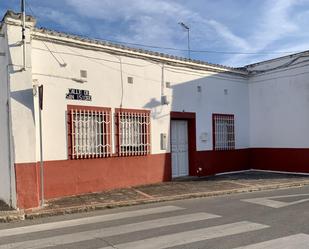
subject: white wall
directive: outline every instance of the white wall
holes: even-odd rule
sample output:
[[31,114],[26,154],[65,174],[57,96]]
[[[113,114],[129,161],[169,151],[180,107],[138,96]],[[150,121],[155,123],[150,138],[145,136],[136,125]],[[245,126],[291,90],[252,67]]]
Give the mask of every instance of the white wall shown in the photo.
[[35,154],[36,154],[35,145],[36,144],[35,129],[34,106],[33,101],[31,57],[30,27],[33,23],[27,23],[26,36],[27,47],[26,62],[27,62],[25,71],[22,70],[23,66],[23,57],[21,41],[21,23],[17,20],[8,17],[6,21],[12,23],[7,26],[7,35],[9,50],[7,54],[10,66],[9,68],[10,72],[9,78],[11,102],[12,131],[14,150],[14,157],[15,163],[32,163],[36,161]]
[[[7,56],[0,56],[0,116],[0,174],[0,199],[4,200],[5,202],[10,203],[10,170],[9,147],[9,135],[8,120],[7,91]],[[5,37],[0,37],[0,51],[6,53],[7,51],[6,28],[5,24],[0,31],[1,34],[5,34]]]
[[[228,75],[221,73],[201,72],[179,68],[177,69],[167,69],[166,80],[171,82],[172,88],[169,93],[172,100],[172,105],[171,107],[173,111],[181,111],[196,112],[196,119],[197,127],[196,131],[197,139],[197,150],[213,150],[212,139],[212,113],[231,114],[235,114],[235,129],[236,149],[247,148],[249,145],[249,101],[248,96],[249,92],[247,79],[240,76]],[[208,138],[206,142],[202,141],[200,137],[203,133],[207,133]],[[197,88],[199,86],[203,89],[199,93]],[[227,89],[227,94],[224,93]]]
[[[290,148],[305,148],[309,147],[309,131],[308,133],[309,121],[309,65],[306,58],[300,58],[287,68],[282,68],[277,70],[259,74],[250,78],[249,82],[250,100],[250,147]],[[261,64],[251,67],[250,70],[261,70],[268,69],[282,65],[294,59],[294,57]]]
[[[36,83],[44,85],[44,109],[42,113],[43,121],[43,136],[44,160],[63,160],[68,158],[67,143],[66,116],[67,105],[85,105],[116,108],[120,107],[122,91],[121,82],[120,66],[118,57],[104,53],[73,48],[66,46],[51,44],[49,41],[44,43],[51,49],[63,53],[60,57],[59,53],[54,54],[61,61],[61,56],[68,65],[65,67],[60,66],[56,59],[47,51],[46,47],[41,41],[33,40],[33,51],[32,55],[33,65],[33,78]],[[138,109],[152,109],[152,120],[151,124],[152,134],[151,140],[152,144],[152,154],[163,153],[166,151],[160,150],[160,133],[168,133],[169,129],[169,106],[156,105],[161,102],[161,68],[156,65],[149,62],[136,59],[122,58],[123,64],[123,108]],[[89,90],[92,97],[92,101],[82,101],[68,100],[65,98],[69,88],[83,89]],[[76,82],[70,78],[80,78],[80,70],[87,70],[88,76],[87,82],[83,84]],[[127,76],[132,76],[134,79],[134,84],[127,84]],[[85,55],[89,57],[86,58],[80,55]]]
[[[168,81],[172,84],[172,89],[161,88],[162,82],[162,64],[140,59],[121,56],[123,71],[123,108],[142,109],[152,110],[151,131],[152,154],[166,153],[160,149],[160,132],[169,134],[170,124],[170,111],[184,111],[197,113],[197,144],[198,150],[205,150],[212,149],[212,113],[230,113],[235,114],[236,130],[236,148],[248,148],[248,88],[246,79],[232,74],[220,74],[194,70],[189,72],[178,73],[184,68],[165,66],[164,73],[164,82]],[[63,160],[68,158],[67,145],[66,115],[67,105],[85,105],[116,108],[120,107],[122,91],[119,57],[108,53],[78,48],[71,45],[64,45],[33,39],[32,44],[33,81],[44,85],[43,136],[44,160]],[[92,102],[68,100],[64,98],[69,88],[73,88],[89,90],[92,97]],[[80,78],[80,70],[87,70],[88,74],[87,82],[82,84],[76,82],[71,78]],[[161,105],[161,91],[169,96],[170,105]],[[209,138],[207,143],[201,142],[198,135],[207,131]],[[127,76],[134,77],[134,84],[127,84]],[[196,85],[202,85],[202,93],[197,93]],[[224,95],[224,89],[228,89],[228,95]],[[60,65],[66,63],[65,67]],[[52,52],[48,51],[47,46]]]

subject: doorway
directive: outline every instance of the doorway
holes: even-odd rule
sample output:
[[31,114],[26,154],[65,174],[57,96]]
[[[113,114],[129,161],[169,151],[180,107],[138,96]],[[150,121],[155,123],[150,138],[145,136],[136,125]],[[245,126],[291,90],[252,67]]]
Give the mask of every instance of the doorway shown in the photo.
[[188,121],[186,120],[172,120],[171,123],[171,142],[172,164],[172,177],[175,178],[175,177],[188,176],[189,174],[189,157],[188,134]]

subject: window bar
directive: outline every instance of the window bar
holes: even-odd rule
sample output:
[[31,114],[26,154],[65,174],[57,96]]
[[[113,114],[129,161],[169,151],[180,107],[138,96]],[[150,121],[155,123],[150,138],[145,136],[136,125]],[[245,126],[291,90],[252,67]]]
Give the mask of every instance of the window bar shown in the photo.
[[146,118],[147,122],[146,124],[147,130],[146,128],[147,132],[147,149],[146,154],[150,154],[150,124],[149,126],[150,122],[150,118],[149,114],[146,114]]
[[127,139],[126,146],[127,144],[126,149],[126,155],[130,156],[131,155],[130,150],[131,149],[128,149],[130,146],[132,142],[131,139],[132,141],[131,134],[131,115],[128,113],[126,113],[127,118],[126,119],[128,126],[127,135],[128,133]]
[[139,114],[137,120],[138,118],[138,127],[137,125],[138,129],[138,155],[141,155],[141,146],[142,142],[141,135],[141,114]]
[[133,132],[134,136],[134,153],[137,157],[138,153],[138,119],[137,121],[138,114],[136,113],[134,113],[134,125],[133,129],[134,128]]
[[102,145],[103,153],[103,157],[107,156],[106,155],[106,136],[105,138],[106,130],[105,123],[106,113],[104,110],[102,113],[102,131],[103,129],[102,136],[103,141]]
[[126,138],[126,129],[127,127],[125,119],[125,113],[121,113],[121,117],[120,121],[121,127],[120,133],[121,132],[120,148],[121,150],[122,156],[126,155],[125,154],[124,146]]
[[106,152],[105,151],[105,131],[106,133],[105,128],[106,128],[104,124],[106,123],[104,123],[105,119],[105,111],[102,111],[101,114],[100,125],[102,130],[101,134],[102,140],[101,149],[102,147],[102,157],[105,157]]
[[83,126],[82,125],[82,118],[81,111],[80,109],[78,115],[78,119],[79,135],[79,157],[82,158],[82,142],[83,144],[82,137],[82,132],[83,134],[82,130]]
[[98,157],[101,158],[102,154],[102,150],[101,143],[102,145],[101,130],[102,130],[101,127],[101,122],[100,124],[101,118],[101,113],[99,110],[98,115],[98,119],[97,123],[98,129],[98,135],[97,133],[98,139],[98,148],[99,152]]
[[93,114],[93,121],[94,137],[94,157],[97,158],[98,152],[98,143],[97,132],[98,134],[97,127],[97,111],[95,110]]
[[82,141],[81,135],[82,135],[81,117],[80,110],[77,110],[77,117],[78,117],[76,125],[78,129],[78,148],[79,158],[83,157],[82,156],[81,151],[82,153],[81,149]]
[[71,154],[72,158],[75,158],[74,142],[74,110],[71,110],[70,115],[71,113],[70,117],[71,121]]
[[131,155],[133,155],[134,157],[135,153],[135,143],[136,145],[135,136],[135,113],[131,113],[131,135],[132,139],[131,144],[132,149],[131,150]]
[[136,125],[137,125],[136,119],[137,115],[136,113],[131,114],[133,115],[133,123],[132,127],[133,131],[131,132],[134,134],[132,134],[134,138],[133,145],[133,155],[137,155],[137,136],[136,131],[137,133],[136,127],[137,129]]
[[91,134],[90,145],[90,152],[91,158],[94,158],[95,157],[94,152],[95,145],[94,140],[94,133],[95,135],[94,128],[94,113],[92,109],[90,112],[90,130]]
[[107,121],[107,111],[104,111],[104,119],[103,126],[105,131],[104,134],[104,141],[105,139],[104,148],[104,152],[106,158],[108,154],[108,132],[107,128],[108,130]]
[[226,146],[226,150],[229,150],[229,141],[228,143],[229,139],[229,116],[226,116],[224,122],[226,128],[225,129],[225,134],[226,132],[225,136]]
[[131,113],[131,133],[132,141],[131,145],[132,143],[131,155],[135,156],[136,150],[135,146],[136,144],[135,128],[135,113]]
[[130,114],[130,135],[131,139],[130,143],[131,149],[130,148],[129,152],[131,156],[134,155],[134,142],[135,144],[134,137],[134,113],[130,113],[129,116]]
[[90,116],[89,111],[90,110],[87,110],[86,117],[86,156],[85,154],[86,158],[89,158],[90,157],[89,152],[90,154],[90,139],[91,141],[90,134],[91,136],[90,131],[90,125],[89,120],[90,122],[89,114]]
[[108,132],[107,134],[108,148],[107,146],[108,150],[108,156],[111,156],[112,151],[111,142],[112,144],[111,139],[111,114],[112,113],[108,112],[107,119],[107,128]]
[[127,146],[129,145],[130,139],[130,123],[131,123],[129,119],[130,118],[128,113],[125,113],[125,120],[127,129],[125,129],[126,134],[125,138],[126,138],[125,146],[126,145],[125,149],[125,153],[126,157],[128,155],[128,151]]
[[120,111],[118,114],[118,148],[119,152],[118,150],[120,156],[124,155],[122,154],[123,134],[122,136],[123,128],[122,115],[123,115]]
[[143,153],[145,154],[147,150],[147,133],[146,118],[146,114],[143,114],[143,126],[144,134],[143,149]]
[[80,155],[80,150],[79,152],[80,144],[80,134],[79,117],[79,112],[80,111],[76,110],[75,115],[75,125],[74,123],[75,131],[75,138],[76,136],[75,141],[76,143],[75,148],[76,158],[78,159]]
[[83,144],[83,132],[82,117],[82,110],[79,110],[79,119],[78,123],[79,127],[79,139],[80,137],[79,146],[79,150],[80,158],[84,157],[83,156],[83,152],[82,148]]
[[104,122],[105,130],[106,131],[105,134],[105,142],[106,140],[105,147],[106,156],[105,154],[106,158],[107,157],[109,153],[109,143],[108,136],[109,132],[108,128],[109,130],[108,123],[108,111],[105,111],[105,118]]
[[126,134],[127,124],[125,118],[125,113],[122,113],[121,116],[121,123],[120,121],[121,125],[121,149],[122,155],[125,155],[125,151],[124,146],[126,142],[127,136],[126,138]]

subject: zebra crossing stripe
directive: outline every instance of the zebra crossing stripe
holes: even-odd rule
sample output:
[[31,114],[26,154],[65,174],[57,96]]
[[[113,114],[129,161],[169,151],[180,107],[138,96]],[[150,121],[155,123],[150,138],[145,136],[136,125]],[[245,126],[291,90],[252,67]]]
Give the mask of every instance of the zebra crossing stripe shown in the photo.
[[252,223],[247,221],[241,221],[243,222],[238,222],[206,228],[166,235],[161,236],[127,243],[121,244],[116,244],[114,247],[112,246],[105,247],[100,249],[115,249],[113,248],[122,249],[160,249],[183,245],[185,244],[197,242],[212,239],[233,235],[264,229],[269,227],[269,226],[256,223]]
[[48,223],[35,225],[20,227],[2,230],[0,230],[0,238],[2,237],[18,235],[36,232],[46,231],[64,228],[76,226],[96,223],[116,220],[141,216],[145,216],[147,215],[165,213],[174,211],[183,210],[184,208],[173,206],[162,206],[164,207],[159,207],[143,209],[132,211],[128,211],[120,213],[109,214],[97,216],[64,221]]
[[281,238],[263,242],[246,246],[237,248],[234,249],[308,249],[309,247],[309,235],[305,234],[298,234],[294,235]]
[[182,215],[163,218],[151,220],[146,221],[137,223],[133,223],[111,227],[104,228],[95,230],[82,232],[63,235],[57,236],[34,240],[19,242],[8,244],[0,245],[0,249],[15,248],[29,248],[33,249],[44,248],[51,246],[58,246],[66,244],[75,243],[93,239],[101,238],[111,236],[125,234],[132,232],[144,231],[147,230],[164,227],[172,225],[177,225],[191,222],[195,222],[214,218],[221,217],[213,214],[203,213],[194,213],[192,214]]

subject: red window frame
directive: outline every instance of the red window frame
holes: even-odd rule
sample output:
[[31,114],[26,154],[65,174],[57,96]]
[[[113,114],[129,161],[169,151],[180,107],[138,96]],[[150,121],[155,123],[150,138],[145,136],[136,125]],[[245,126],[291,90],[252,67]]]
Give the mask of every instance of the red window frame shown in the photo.
[[[111,139],[112,133],[111,110],[111,108],[101,107],[90,106],[76,105],[67,105],[67,123],[68,145],[68,155],[69,159],[80,159],[101,158],[108,157],[112,156],[112,143]],[[76,128],[73,124],[73,115],[79,114],[97,115],[101,115],[102,119],[102,132],[104,137],[101,138],[101,142],[104,141],[103,150],[98,153],[94,153],[78,154],[74,149],[74,135],[76,132],[72,130]]]
[[[214,113],[212,114],[213,138],[213,150],[219,151],[226,150],[235,150],[235,118],[234,114],[224,114]],[[226,135],[227,135],[226,142],[225,146],[221,147],[220,148],[218,144],[217,146],[217,136],[216,136],[218,132],[216,122],[219,120],[223,120],[227,122],[228,122],[229,126],[228,125],[227,129],[232,129],[232,131],[230,131],[228,130]]]
[[[143,156],[147,155],[151,153],[151,119],[150,115],[151,111],[149,110],[134,109],[130,109],[116,108],[115,111],[115,145],[116,151],[115,155],[123,157],[128,156]],[[120,117],[130,117],[138,119],[142,124],[141,128],[144,135],[141,136],[142,141],[142,145],[132,146],[124,151],[121,142],[121,136]],[[138,149],[138,147],[142,149]],[[132,147],[137,147],[135,148]]]

